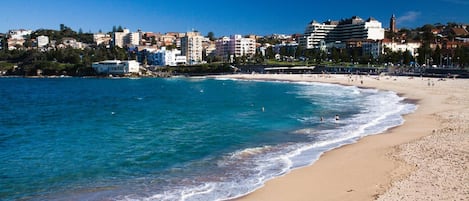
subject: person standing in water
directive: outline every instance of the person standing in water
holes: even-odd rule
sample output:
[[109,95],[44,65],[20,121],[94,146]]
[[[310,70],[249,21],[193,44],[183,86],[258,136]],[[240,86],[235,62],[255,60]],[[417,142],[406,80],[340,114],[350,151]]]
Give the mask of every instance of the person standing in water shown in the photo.
[[340,118],[338,114],[335,115],[335,119],[337,122]]

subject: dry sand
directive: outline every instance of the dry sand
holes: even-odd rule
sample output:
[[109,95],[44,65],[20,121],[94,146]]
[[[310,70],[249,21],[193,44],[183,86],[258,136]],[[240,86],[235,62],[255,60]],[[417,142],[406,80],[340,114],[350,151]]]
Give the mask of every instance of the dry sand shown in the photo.
[[274,75],[254,74],[256,75],[228,75],[223,77],[246,79],[259,79],[324,82],[375,88],[394,91],[409,99],[416,100],[419,106],[415,112],[405,116],[405,123],[382,134],[365,137],[355,144],[347,145],[323,154],[319,160],[310,166],[294,170],[287,174],[269,181],[263,187],[248,195],[237,200],[272,201],[351,200],[363,201],[376,200],[469,200],[469,80],[455,79],[440,80],[436,78],[426,78],[361,76],[329,75]]

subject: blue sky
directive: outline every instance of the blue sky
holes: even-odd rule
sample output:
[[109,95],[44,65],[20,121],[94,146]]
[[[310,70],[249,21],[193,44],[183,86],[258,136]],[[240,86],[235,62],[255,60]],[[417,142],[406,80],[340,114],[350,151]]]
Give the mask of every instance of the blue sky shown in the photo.
[[388,27],[390,15],[395,14],[398,20],[397,28],[413,28],[428,24],[454,22],[469,24],[469,0],[397,0],[389,1],[341,0],[316,1],[312,0],[278,1],[274,0],[266,1],[243,0],[231,1],[202,1],[180,0],[9,0],[1,3],[2,7],[1,11],[0,32],[4,33],[11,29],[59,29],[59,24],[64,24],[75,30],[81,29],[85,32],[111,31],[114,25],[128,28],[132,31],[140,30],[155,32],[185,32],[194,29],[199,31],[204,35],[210,31],[214,32],[216,37],[234,34],[248,34],[267,35],[275,33],[293,34],[303,32],[307,23],[314,19],[320,22],[330,19],[338,20],[356,15],[366,19],[371,16],[382,22],[383,27]]

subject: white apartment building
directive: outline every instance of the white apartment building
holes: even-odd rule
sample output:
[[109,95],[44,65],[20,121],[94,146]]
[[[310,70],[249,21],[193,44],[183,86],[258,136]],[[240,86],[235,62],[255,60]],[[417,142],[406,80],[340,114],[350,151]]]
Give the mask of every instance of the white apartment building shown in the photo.
[[240,35],[233,35],[228,38],[229,37],[224,37],[217,40],[216,43],[216,49],[217,55],[225,58],[226,59],[232,56],[238,57],[245,56],[250,57],[255,55],[256,51],[256,42],[254,38],[244,38]]
[[32,30],[19,29],[17,30],[9,30],[8,34],[10,39],[15,39],[19,40],[21,39],[25,39],[26,36],[31,34],[32,32]]
[[419,42],[409,42],[405,43],[388,41],[383,41],[382,44],[382,52],[380,53],[384,53],[385,49],[385,48],[389,48],[391,51],[396,52],[400,51],[402,52],[409,51],[410,53],[413,57],[418,56],[418,49],[420,48],[422,44]]
[[253,56],[255,53],[256,43],[255,39],[251,38],[244,38],[240,35],[234,35],[230,37],[230,52],[234,54],[236,57],[247,56]]
[[127,39],[130,32],[130,30],[128,29],[123,29],[123,32],[114,32],[113,35],[113,40],[114,46],[118,46],[118,47],[122,48],[126,45],[128,40]]
[[38,36],[37,39],[37,47],[40,48],[44,47],[49,44],[49,38],[48,36],[40,35],[42,36]]
[[138,62],[134,60],[125,61],[115,60],[105,60],[107,61],[95,62],[92,64],[92,68],[96,70],[97,73],[102,74],[122,74],[139,73],[139,66],[140,66]]
[[205,38],[199,34],[201,33],[197,32],[187,32],[185,36],[181,38],[181,55],[186,56],[187,62],[188,65],[197,64],[202,62],[202,56],[203,50],[202,43],[204,39]]
[[307,49],[320,48],[322,40],[325,43],[333,43],[339,41],[344,41],[350,39],[378,40],[384,39],[384,29],[381,24],[382,23],[371,17],[366,21],[357,16],[354,16],[351,18],[339,21],[328,21],[321,24],[313,20],[307,27],[304,35],[300,39],[300,45]]
[[128,45],[134,46],[138,46],[140,44],[141,38],[141,33],[139,32],[131,32],[133,33],[129,33],[128,37],[129,37]]
[[159,66],[173,66],[182,65],[186,64],[186,56],[182,56],[180,50],[175,49],[171,50],[167,50],[166,47],[162,47],[161,49],[153,52],[149,54],[147,59],[149,64]]
[[94,41],[96,45],[105,44],[109,44],[109,43],[112,39],[111,35],[103,33],[94,33],[93,36],[93,41]]
[[321,44],[321,41],[326,41],[326,37],[335,29],[337,25],[335,24],[318,23],[317,21],[312,21],[307,27],[303,36],[301,37],[300,37],[299,41],[302,46],[307,49],[312,49],[319,48]]
[[137,46],[140,44],[141,38],[141,33],[139,32],[130,32],[130,30],[128,29],[123,29],[123,32],[114,32],[113,36],[114,46],[117,46],[122,48],[125,46],[129,45],[133,46]]

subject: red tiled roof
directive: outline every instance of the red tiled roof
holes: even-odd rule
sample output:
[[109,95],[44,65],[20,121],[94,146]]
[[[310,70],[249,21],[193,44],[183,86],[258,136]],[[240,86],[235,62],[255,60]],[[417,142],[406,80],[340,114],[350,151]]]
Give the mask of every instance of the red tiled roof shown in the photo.
[[467,30],[463,28],[452,28],[451,31],[457,36],[464,36],[469,34]]

